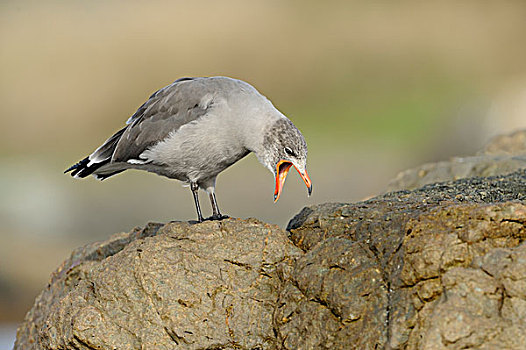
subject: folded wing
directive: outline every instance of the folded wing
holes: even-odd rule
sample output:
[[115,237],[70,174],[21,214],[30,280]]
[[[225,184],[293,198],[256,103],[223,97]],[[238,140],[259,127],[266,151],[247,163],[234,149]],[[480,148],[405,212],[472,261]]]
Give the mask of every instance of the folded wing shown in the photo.
[[172,84],[157,91],[128,119],[127,126],[116,133],[90,155],[65,171],[76,177],[85,177],[91,174],[103,173],[97,176],[102,179],[120,172],[126,169],[128,164],[145,164],[146,160],[139,158],[141,154],[150,147],[165,139],[169,134],[176,131],[182,126],[197,119],[206,114],[211,104],[202,104],[203,97],[210,92],[200,78],[184,78],[176,81]]

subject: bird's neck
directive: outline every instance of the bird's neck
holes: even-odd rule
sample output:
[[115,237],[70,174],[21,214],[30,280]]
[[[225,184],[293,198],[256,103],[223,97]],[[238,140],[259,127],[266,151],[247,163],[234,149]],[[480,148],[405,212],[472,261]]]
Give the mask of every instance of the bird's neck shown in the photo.
[[263,123],[262,120],[255,121],[255,125],[252,125],[251,132],[247,133],[245,139],[245,147],[254,153],[262,165],[268,168],[273,173],[273,169],[270,167],[272,156],[268,141],[273,138],[268,136],[272,131],[276,122],[285,117],[280,114],[280,115],[269,117]]
[[257,95],[255,99],[256,103],[247,103],[246,99],[239,101],[229,101],[233,119],[231,124],[234,126],[236,137],[244,148],[254,153],[258,159],[264,166],[268,168],[268,150],[265,146],[265,139],[272,128],[277,121],[286,118],[281,112],[274,107],[270,101],[261,95]]

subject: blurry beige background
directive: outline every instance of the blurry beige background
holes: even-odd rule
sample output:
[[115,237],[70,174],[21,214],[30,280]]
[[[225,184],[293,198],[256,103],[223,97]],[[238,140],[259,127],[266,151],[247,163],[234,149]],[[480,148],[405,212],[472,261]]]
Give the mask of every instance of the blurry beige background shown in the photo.
[[[218,176],[218,201],[223,212],[236,217],[253,217],[282,226],[305,205],[331,201],[355,201],[380,193],[397,172],[418,164],[475,152],[492,135],[526,125],[526,3],[519,1],[366,2],[362,1],[3,1],[0,5],[0,221],[0,335],[12,336],[12,326],[21,320],[52,271],[75,247],[151,221],[188,220],[195,217],[191,193],[179,183],[149,174],[130,171],[100,183],[92,178],[81,181],[62,174],[63,170],[90,153],[125,122],[152,92],[181,77],[223,75],[244,79],[254,85],[301,129],[309,144],[309,172],[315,186],[311,198],[298,175],[292,171],[278,204],[273,203],[273,177],[251,155]],[[208,200],[202,196],[205,214],[209,216]]]

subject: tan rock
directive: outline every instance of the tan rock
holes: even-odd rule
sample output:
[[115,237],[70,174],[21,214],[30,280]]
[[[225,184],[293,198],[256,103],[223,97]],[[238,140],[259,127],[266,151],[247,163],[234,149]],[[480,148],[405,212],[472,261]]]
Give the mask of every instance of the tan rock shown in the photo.
[[153,224],[76,250],[53,275],[47,288],[41,293],[18,331],[15,349],[379,349],[524,349],[526,335],[526,170],[503,176],[467,179],[431,185],[412,191],[395,192],[354,204],[323,204],[305,208],[289,223],[288,232],[256,220],[229,219],[221,222]]

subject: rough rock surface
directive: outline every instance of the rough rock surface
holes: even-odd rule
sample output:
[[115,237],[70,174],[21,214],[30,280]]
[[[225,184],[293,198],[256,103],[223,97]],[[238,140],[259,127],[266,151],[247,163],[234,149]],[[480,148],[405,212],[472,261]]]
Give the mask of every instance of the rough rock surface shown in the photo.
[[[503,177],[465,179],[453,182],[425,186],[419,190],[395,192],[360,203],[323,205],[303,209],[289,224],[292,241],[307,253],[297,261],[291,281],[287,281],[280,296],[278,311],[284,309],[275,320],[280,338],[287,349],[342,349],[346,348],[367,349],[383,348],[396,349],[524,349],[526,342],[526,244],[526,171],[521,171]],[[321,309],[306,316],[304,310]]]
[[396,178],[392,180],[388,186],[387,191],[394,191],[406,189],[415,189],[428,184],[471,177],[483,177],[499,175],[510,173],[519,169],[526,168],[526,130],[520,130],[508,135],[504,135],[498,136],[491,140],[477,155],[468,157],[456,157],[446,161],[425,164],[412,169],[406,170],[398,174]]
[[192,225],[186,223],[154,224],[78,250],[53,275],[49,285],[38,298],[18,332],[15,349],[457,349],[525,349],[526,338],[526,171],[518,171],[507,175],[487,178],[472,178],[426,186],[417,190],[394,192],[355,204],[323,204],[305,208],[289,223],[287,231],[253,220],[230,220]]
[[247,349],[275,347],[275,337],[272,326],[272,317],[281,280],[287,276],[292,262],[301,251],[292,245],[284,231],[276,227],[253,220],[230,220],[219,222],[206,222],[197,226],[186,223],[152,224],[143,229],[114,237],[108,241],[79,249],[53,274],[50,284],[37,299],[33,308],[27,315],[24,323],[18,331],[15,349]]

